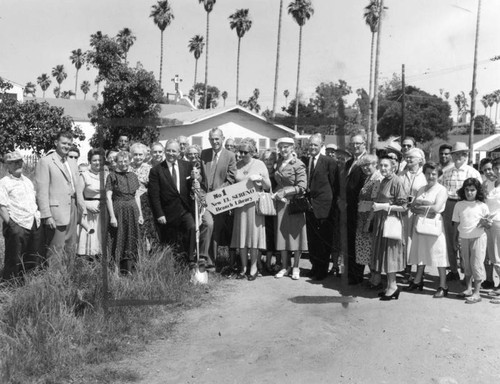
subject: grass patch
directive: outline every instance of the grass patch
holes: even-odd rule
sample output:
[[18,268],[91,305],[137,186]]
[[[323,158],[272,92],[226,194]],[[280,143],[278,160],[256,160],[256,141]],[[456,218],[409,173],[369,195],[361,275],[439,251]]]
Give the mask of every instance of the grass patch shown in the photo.
[[27,275],[23,285],[0,288],[0,383],[58,383],[62,382],[93,383],[133,382],[139,379],[136,374],[125,369],[120,371],[109,369],[105,364],[139,349],[149,342],[168,335],[183,309],[199,305],[205,300],[211,287],[217,284],[218,278],[211,278],[208,286],[195,286],[191,284],[189,269],[175,260],[175,255],[167,248],[158,248],[148,256],[139,258],[136,274],[123,276],[113,269],[108,269],[109,295],[116,299],[132,299],[173,300],[177,304],[166,306],[117,307],[110,308],[108,320],[104,318],[102,308],[103,301],[102,272],[100,263],[92,263],[73,255],[56,255],[51,258],[49,268]]

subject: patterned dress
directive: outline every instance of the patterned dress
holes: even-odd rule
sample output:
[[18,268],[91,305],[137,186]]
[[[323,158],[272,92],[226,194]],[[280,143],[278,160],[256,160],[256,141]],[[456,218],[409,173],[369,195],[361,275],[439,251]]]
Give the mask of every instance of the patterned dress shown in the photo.
[[[234,209],[234,219],[231,243],[231,248],[243,248],[266,249],[266,239],[265,216],[257,215],[255,208],[256,202]],[[264,178],[268,178],[268,172],[265,164],[261,161],[256,159],[252,159],[247,167],[237,168],[236,177],[236,183],[247,179],[250,175],[257,174],[265,175]],[[253,182],[248,180],[249,186],[253,186]]]
[[[82,216],[79,228],[77,255],[95,256],[102,253],[101,243],[102,235],[99,213],[93,213],[88,210],[90,209],[99,209],[100,201],[100,175],[89,171],[81,172],[80,179],[81,184],[82,182],[84,203],[87,210],[86,215]],[[91,229],[94,229],[93,233],[89,233]],[[87,229],[83,229],[84,225]]]
[[142,163],[139,167],[135,168],[134,166],[129,167],[131,171],[136,174],[140,184],[139,190],[141,205],[142,214],[143,214],[144,223],[140,229],[141,237],[144,240],[148,239],[147,241],[158,240],[157,229],[156,231],[155,221],[153,217],[150,205],[149,196],[147,190],[149,182],[149,174],[152,167],[149,163]]
[[377,170],[371,177],[366,179],[365,183],[361,190],[359,195],[357,224],[356,235],[356,264],[369,265],[371,260],[372,247],[373,243],[373,236],[371,232],[364,232],[364,228],[369,221],[373,202],[378,193],[382,177]]
[[118,263],[121,271],[131,272],[137,259],[138,252],[139,232],[139,226],[138,222],[139,216],[139,210],[135,200],[136,192],[140,186],[137,176],[132,172],[114,172],[107,177],[106,186],[106,191],[112,191],[113,208],[118,225],[117,228],[109,227],[108,245],[111,257]]
[[[286,202],[277,201],[277,213],[275,231],[276,229],[276,250],[299,251],[308,251],[305,213],[290,214],[288,209],[289,201]],[[275,174],[275,179],[277,183],[277,190],[289,187],[294,187],[299,190],[299,194],[303,194],[307,187],[306,167],[299,159],[293,159],[289,162],[283,165],[283,161],[279,161],[277,167]]]
[[[388,215],[388,211],[375,211],[374,220],[374,229],[373,248],[371,260],[371,269],[380,273],[395,273],[402,270],[406,267],[406,257],[404,257],[404,240],[396,240],[383,237],[383,232],[385,221]],[[380,189],[375,202],[380,203],[388,203],[391,205],[397,205],[406,207],[407,201],[407,195],[404,188],[402,180],[394,174],[384,178],[381,182]],[[402,215],[398,212],[391,212],[390,215],[398,217],[401,221]]]

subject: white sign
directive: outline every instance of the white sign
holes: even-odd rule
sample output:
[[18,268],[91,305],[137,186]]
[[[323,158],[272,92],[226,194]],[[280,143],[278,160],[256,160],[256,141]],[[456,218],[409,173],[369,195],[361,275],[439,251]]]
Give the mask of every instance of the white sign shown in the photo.
[[245,180],[238,183],[210,192],[206,195],[206,199],[207,209],[214,215],[239,207],[241,207],[259,200],[259,194],[251,180]]

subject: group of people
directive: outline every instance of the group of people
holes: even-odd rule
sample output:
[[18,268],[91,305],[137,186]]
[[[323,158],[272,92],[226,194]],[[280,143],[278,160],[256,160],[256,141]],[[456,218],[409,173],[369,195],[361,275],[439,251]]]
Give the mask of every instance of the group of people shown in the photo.
[[[402,272],[406,291],[424,290],[424,266],[438,267],[440,280],[434,298],[448,296],[448,281],[460,280],[458,259],[464,271],[466,288],[460,295],[469,303],[480,302],[480,288],[492,289],[491,294],[500,296],[500,288],[493,286],[493,268],[500,276],[500,218],[496,215],[500,206],[500,159],[483,159],[480,165],[483,175],[467,164],[468,148],[464,143],[444,144],[439,149],[440,163],[426,162],[424,153],[409,136],[400,145],[395,142],[374,155],[367,153],[363,133],[350,137],[349,152],[325,143],[321,134],[313,134],[309,139],[304,157],[297,153],[294,139],[286,137],[277,140],[275,149],[257,150],[255,139],[227,140],[219,127],[209,131],[210,149],[188,144],[188,138],[183,136],[147,146],[141,143],[131,143],[127,135],[120,136],[115,148],[104,153],[97,149],[89,150],[86,165],[76,166],[80,152],[73,145],[72,133],[60,132],[55,141],[55,149],[37,162],[34,184],[22,174],[23,158],[18,152],[6,153],[4,160],[9,173],[0,182],[0,209],[6,246],[3,279],[11,279],[49,259],[52,253],[67,250],[91,258],[98,257],[105,246],[122,274],[133,273],[139,254],[156,242],[171,246],[190,263],[198,255],[209,268],[214,267],[219,246],[229,247],[230,269],[236,268],[235,278],[253,281],[263,272],[282,278],[289,275],[294,281],[301,277],[299,263],[303,252],[307,252],[312,266],[308,277],[322,281],[332,272],[339,272],[339,252],[341,217],[345,213],[347,233],[348,283],[353,286],[364,282],[365,268],[369,267],[368,288],[380,290],[380,300],[398,299],[400,290],[395,275]],[[275,213],[262,213],[259,201],[238,207],[231,211],[215,214],[204,208],[207,194],[237,182],[243,182],[263,194],[267,192],[275,206]],[[107,243],[103,244],[102,225],[107,227]],[[381,274],[387,274],[387,284],[383,290]],[[416,265],[416,274],[412,277],[412,265]]]

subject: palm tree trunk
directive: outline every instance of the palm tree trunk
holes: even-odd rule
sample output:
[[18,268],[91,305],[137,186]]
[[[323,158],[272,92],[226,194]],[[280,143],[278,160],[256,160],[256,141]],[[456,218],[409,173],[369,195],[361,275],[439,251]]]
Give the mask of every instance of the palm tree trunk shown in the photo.
[[237,59],[237,70],[236,89],[236,105],[238,105],[239,97],[239,77],[240,59],[240,51],[241,39],[239,36],[238,40]]
[[299,29],[299,44],[298,57],[297,78],[296,88],[295,99],[295,119],[294,130],[297,131],[298,127],[298,106],[299,102],[298,98],[299,86],[300,73],[301,55],[302,32],[302,26],[300,26]]
[[277,44],[276,62],[275,73],[274,91],[273,98],[273,102],[272,113],[271,117],[274,119],[275,118],[277,99],[278,86],[279,72],[280,49],[281,29],[282,20],[282,16],[283,0],[280,0],[279,17],[278,29]]
[[[476,89],[477,60],[478,46],[478,42],[480,22],[481,4],[481,0],[478,1],[477,19],[476,23],[475,44],[474,52],[473,71],[472,83],[471,100],[471,107],[470,111],[471,113],[471,117],[469,135],[469,162],[472,164],[474,161],[474,150],[473,146],[474,126],[475,111]],[[490,116],[491,114],[491,106],[490,108]]]
[[194,82],[193,89],[194,91],[195,87],[197,79],[197,67],[198,59],[195,59],[195,69]]
[[86,94],[88,93],[84,93],[84,100],[86,100]]
[[498,103],[496,103],[495,119],[495,126],[497,123],[498,109]]
[[76,73],[75,86],[75,100],[77,97],[77,92],[78,78],[78,74],[79,70],[77,69]]
[[[378,84],[379,68],[380,48],[381,44],[380,39],[382,28],[382,17],[380,17],[378,23],[377,39],[376,50],[375,62],[374,81],[373,91],[374,95],[373,110],[373,121],[372,125],[373,127],[372,132],[371,151],[374,155],[377,145],[378,141],[377,133],[378,117]],[[384,0],[381,0],[379,5],[381,13],[383,9],[383,4]]]
[[372,33],[371,46],[370,63],[369,86],[369,106],[368,117],[367,126],[368,124],[367,131],[368,133],[367,138],[367,148],[372,148],[370,147],[372,140],[372,116],[373,112],[372,108],[373,86],[373,66],[375,46],[375,33],[376,32]]
[[205,72],[204,93],[204,99],[203,106],[204,104],[204,109],[207,109],[208,89],[208,68],[209,48],[209,12],[207,12],[206,31],[206,49]]
[[160,57],[160,65],[159,78],[159,82],[160,88],[163,95],[162,80],[163,61],[163,35],[164,31],[161,31],[161,38]]

